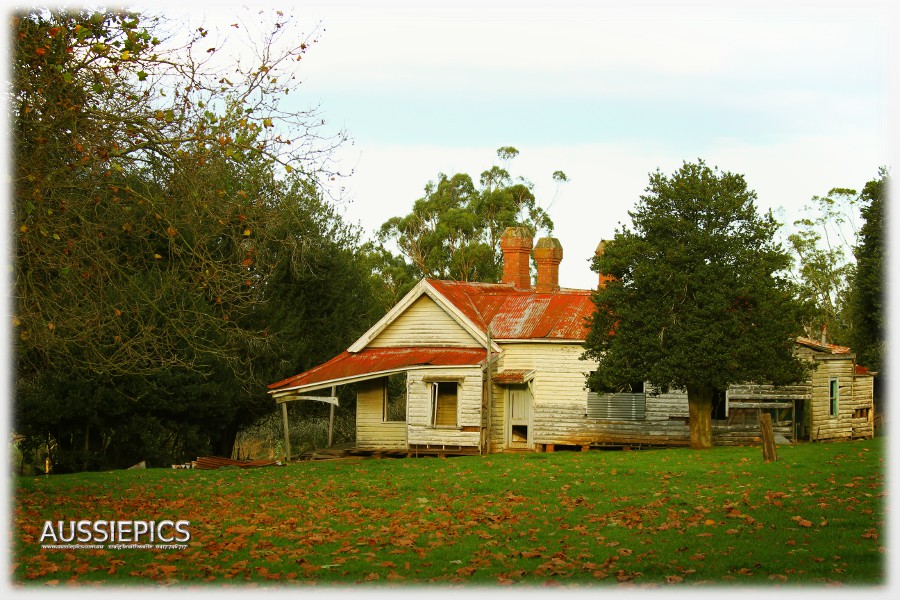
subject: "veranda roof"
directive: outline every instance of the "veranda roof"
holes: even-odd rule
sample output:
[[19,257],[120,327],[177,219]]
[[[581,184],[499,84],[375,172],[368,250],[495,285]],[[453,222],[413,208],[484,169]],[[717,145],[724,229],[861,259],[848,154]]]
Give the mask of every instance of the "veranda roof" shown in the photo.
[[270,393],[277,397],[287,392],[295,393],[361,381],[413,368],[432,367],[448,367],[481,366],[486,358],[486,349],[477,347],[470,348],[426,347],[367,348],[354,354],[346,350],[329,361],[302,373],[269,385]]

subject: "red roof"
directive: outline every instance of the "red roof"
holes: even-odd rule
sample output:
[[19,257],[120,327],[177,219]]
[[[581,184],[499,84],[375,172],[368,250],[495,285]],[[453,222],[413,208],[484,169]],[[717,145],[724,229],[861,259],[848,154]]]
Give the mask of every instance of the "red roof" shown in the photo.
[[847,354],[852,351],[849,347],[826,343],[823,343],[814,339],[805,337],[799,337],[795,340],[798,343],[816,350],[833,354]]
[[344,352],[324,363],[305,372],[269,385],[269,389],[275,390],[284,388],[288,389],[371,374],[402,370],[414,366],[477,366],[485,360],[487,351],[483,348],[454,348],[390,347],[388,348],[368,348],[356,353]]
[[484,332],[490,322],[492,339],[538,339],[585,340],[588,330],[587,320],[594,310],[590,290],[561,289],[550,293],[537,293],[532,289],[518,289],[509,284],[477,283],[428,279],[428,283]]
[[[562,289],[548,293],[538,293],[531,289],[519,289],[510,284],[461,282],[429,279],[427,283],[484,333],[491,324],[491,337],[498,340],[546,339],[584,341],[588,331],[588,320],[594,309],[589,290]],[[392,347],[388,348],[365,348],[358,352],[346,351],[325,363],[303,373],[269,385],[270,390],[285,390],[379,373],[402,370],[409,367],[426,365],[441,366],[457,366],[478,365],[485,360],[485,348]]]
[[498,372],[491,377],[493,382],[501,385],[506,384],[519,384],[526,383],[534,374],[534,370],[528,369],[508,369]]

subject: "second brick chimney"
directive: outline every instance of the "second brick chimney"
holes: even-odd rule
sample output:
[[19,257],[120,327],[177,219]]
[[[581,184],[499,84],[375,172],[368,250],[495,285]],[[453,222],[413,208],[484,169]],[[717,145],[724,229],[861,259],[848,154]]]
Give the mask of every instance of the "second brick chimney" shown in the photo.
[[530,264],[530,256],[532,248],[532,235],[526,227],[507,227],[501,236],[500,245],[503,255],[502,283],[510,283],[519,289],[529,289],[531,285]]
[[[598,280],[598,288],[602,288],[606,286],[607,283],[615,278],[609,274],[601,273],[600,272]],[[595,256],[600,256],[604,254],[606,244],[608,240],[601,240],[597,247],[595,251]]]
[[558,239],[550,237],[545,237],[538,240],[534,248],[534,258],[537,265],[537,272],[535,288],[536,293],[551,293],[559,290],[559,265],[563,257],[563,249]]

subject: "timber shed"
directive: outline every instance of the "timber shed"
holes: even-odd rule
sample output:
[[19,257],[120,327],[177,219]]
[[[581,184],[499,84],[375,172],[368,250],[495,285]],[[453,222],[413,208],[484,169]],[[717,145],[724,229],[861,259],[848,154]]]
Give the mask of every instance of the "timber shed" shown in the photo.
[[[687,395],[681,391],[662,393],[649,387],[622,394],[595,394],[585,388],[586,376],[597,364],[582,359],[588,319],[594,308],[590,290],[560,288],[557,273],[564,251],[556,238],[541,238],[533,245],[529,230],[511,226],[502,235],[503,271],[501,284],[424,279],[348,349],[320,366],[270,385],[269,392],[287,417],[287,405],[293,401],[322,400],[334,403],[336,398],[313,395],[318,391],[355,383],[357,389],[356,444],[359,449],[404,451],[410,455],[422,453],[487,453],[517,451],[551,451],[559,447],[579,448],[689,445]],[[807,384],[780,389],[751,385],[730,388],[716,405],[713,423],[714,444],[755,443],[759,437],[759,411],[772,411],[776,432],[788,439],[829,439],[873,436],[872,374],[859,367],[849,349],[799,338],[796,348],[817,366]],[[532,252],[537,266],[536,280],[532,286],[530,267]],[[603,286],[608,278],[601,275],[598,283]]]

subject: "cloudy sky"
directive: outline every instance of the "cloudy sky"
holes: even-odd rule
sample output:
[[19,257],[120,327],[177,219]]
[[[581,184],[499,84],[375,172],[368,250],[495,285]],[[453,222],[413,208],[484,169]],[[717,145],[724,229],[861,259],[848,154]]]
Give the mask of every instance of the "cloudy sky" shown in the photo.
[[[341,156],[355,174],[346,182],[350,200],[344,214],[371,230],[391,216],[407,213],[427,182],[441,173],[466,172],[475,177],[497,161],[496,148],[510,144],[520,151],[509,170],[532,181],[540,204],[549,208],[565,253],[560,276],[562,286],[591,287],[596,279],[587,262],[600,239],[611,237],[645,188],[650,171],[672,172],[686,160],[704,159],[709,165],[744,174],[762,209],[782,210],[783,220],[790,223],[813,195],[823,195],[833,187],[859,188],[892,160],[891,65],[896,50],[889,46],[890,11],[888,2],[527,2],[460,1],[422,8],[418,2],[296,2],[294,14],[322,25],[318,43],[306,58],[300,102],[319,102],[329,123],[347,129],[355,142]],[[558,188],[550,176],[558,169],[571,180]]]
[[[299,92],[287,100],[299,108],[319,104],[329,127],[346,129],[354,141],[339,154],[344,170],[354,172],[346,181],[345,217],[371,232],[391,216],[406,214],[428,181],[443,173],[467,172],[474,178],[497,161],[496,148],[511,145],[520,150],[509,171],[533,182],[539,203],[549,210],[565,252],[559,279],[566,287],[592,287],[596,279],[588,263],[599,240],[611,237],[646,187],[649,173],[658,169],[670,174],[685,161],[705,160],[708,165],[743,174],[763,210],[773,208],[784,222],[791,223],[813,195],[824,195],[833,187],[861,188],[884,165],[892,166],[897,116],[890,108],[897,49],[889,44],[896,13],[887,0],[773,2],[768,0],[667,2],[457,0],[453,2],[303,0],[270,6],[292,12],[319,40],[304,58]],[[267,2],[244,5],[228,1],[190,3],[189,17],[210,25],[252,21]],[[177,17],[185,3],[152,3],[154,9]],[[558,188],[551,176],[558,169],[571,180]]]

